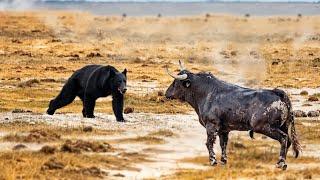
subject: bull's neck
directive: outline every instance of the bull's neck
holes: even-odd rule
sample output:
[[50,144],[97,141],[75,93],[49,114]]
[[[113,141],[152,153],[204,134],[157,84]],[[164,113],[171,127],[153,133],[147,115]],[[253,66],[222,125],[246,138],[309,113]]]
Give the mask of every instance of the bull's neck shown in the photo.
[[[192,99],[186,99],[187,102],[191,105],[198,115],[200,115],[200,109],[201,111],[200,107],[202,103],[200,103],[200,101],[198,99],[194,98]],[[201,100],[203,100],[202,97]]]
[[212,97],[214,97],[218,94],[230,88],[229,86],[224,83],[224,82],[217,79],[212,79],[211,81],[206,84],[202,84],[198,86],[196,87],[198,88],[193,88],[189,95],[186,98],[186,102],[187,102],[195,109],[196,113],[200,116],[200,115],[205,103],[209,100],[211,101],[213,100]]

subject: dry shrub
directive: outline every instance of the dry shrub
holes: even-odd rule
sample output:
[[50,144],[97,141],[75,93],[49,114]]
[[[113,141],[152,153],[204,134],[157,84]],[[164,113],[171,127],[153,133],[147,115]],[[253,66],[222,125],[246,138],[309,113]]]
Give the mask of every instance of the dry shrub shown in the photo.
[[27,134],[29,135],[14,134],[10,134],[4,137],[3,139],[7,141],[22,142],[35,142],[39,143],[44,142],[50,142],[60,140],[61,136],[53,132],[47,131],[47,132],[40,130],[32,130]]
[[307,116],[306,112],[305,112],[301,110],[294,110],[293,112],[295,117],[307,117]]
[[38,84],[41,82],[39,80],[35,79],[32,79],[28,80],[24,82],[19,83],[18,86],[18,87],[22,88],[29,87],[35,86],[33,85]]
[[95,57],[102,57],[102,56],[99,52],[95,53],[96,52],[93,52],[89,53],[86,57],[92,58]]
[[85,175],[87,176],[103,178],[103,177],[108,175],[108,173],[104,171],[103,172],[100,168],[93,166],[92,167],[86,168],[75,168],[66,170],[66,172],[77,174]]
[[308,101],[319,101],[319,99],[315,96],[310,96],[308,99]]
[[164,96],[166,94],[162,91],[159,91],[157,92],[158,96]]
[[132,112],[134,112],[134,108],[132,107],[126,107],[124,110],[124,114],[134,113]]
[[309,95],[308,94],[308,91],[303,90],[303,91],[300,92],[300,95],[305,96]]
[[26,110],[15,108],[17,109],[12,110],[12,113],[30,113],[33,111],[27,110]]
[[61,150],[62,152],[79,153],[83,152],[81,151],[90,152],[108,152],[112,150],[112,148],[110,144],[106,143],[95,142],[91,142],[80,140],[74,141],[68,140],[62,145]]
[[45,145],[47,146],[43,146],[40,150],[41,153],[50,154],[54,154],[56,151],[56,147],[49,146]]
[[168,137],[172,137],[177,135],[170,130],[160,129],[162,130],[159,130],[155,132],[152,132],[148,135],[153,136],[157,136]]
[[320,113],[317,111],[310,111],[307,113],[308,117],[319,117]]
[[92,132],[93,131],[93,127],[91,126],[87,126],[83,128],[83,131],[86,132]]
[[13,150],[19,150],[27,148],[27,146],[23,144],[18,144],[11,149]]
[[49,83],[56,82],[56,80],[51,78],[43,78],[45,79],[41,79],[40,82],[41,82]]
[[52,158],[50,159],[46,162],[45,162],[41,168],[41,170],[49,170],[64,169],[65,167],[65,165],[61,162],[57,161],[57,159],[56,158]]

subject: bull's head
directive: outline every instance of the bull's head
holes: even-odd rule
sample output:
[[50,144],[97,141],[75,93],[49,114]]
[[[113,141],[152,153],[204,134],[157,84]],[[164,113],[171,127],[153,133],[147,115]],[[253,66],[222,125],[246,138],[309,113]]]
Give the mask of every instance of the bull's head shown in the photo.
[[185,69],[182,64],[180,60],[179,59],[180,71],[177,76],[171,73],[170,73],[168,69],[166,69],[168,74],[172,77],[174,78],[174,80],[167,90],[165,96],[169,99],[178,99],[182,101],[186,101],[187,96],[191,93],[188,89],[192,86],[192,76],[193,74],[186,70]]

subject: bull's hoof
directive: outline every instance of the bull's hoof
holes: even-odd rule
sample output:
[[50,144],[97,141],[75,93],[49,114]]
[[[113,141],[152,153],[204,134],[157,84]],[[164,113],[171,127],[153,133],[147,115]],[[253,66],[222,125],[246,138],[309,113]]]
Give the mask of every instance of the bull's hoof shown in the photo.
[[221,165],[226,165],[227,164],[227,160],[225,159],[221,159]]
[[276,167],[280,169],[285,170],[287,169],[287,163],[286,165],[284,161],[281,161],[277,163],[276,166]]
[[210,160],[210,165],[212,166],[216,166],[218,164],[217,161],[218,160]]

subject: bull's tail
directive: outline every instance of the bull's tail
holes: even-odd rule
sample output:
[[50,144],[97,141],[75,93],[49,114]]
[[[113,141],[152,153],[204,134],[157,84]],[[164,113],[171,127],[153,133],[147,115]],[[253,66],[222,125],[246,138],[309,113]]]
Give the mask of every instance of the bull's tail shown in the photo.
[[295,155],[295,159],[296,158],[298,157],[300,152],[302,151],[300,143],[299,143],[297,135],[295,130],[294,121],[290,122],[290,123],[288,131],[289,137],[292,143],[293,150]]
[[280,97],[281,101],[285,103],[287,105],[288,111],[288,122],[284,124],[288,124],[288,133],[290,140],[292,143],[293,150],[295,154],[295,158],[297,158],[298,157],[300,152],[302,151],[301,146],[298,140],[297,134],[295,129],[294,120],[294,116],[291,102],[288,96],[283,90],[277,89],[273,89],[272,91],[277,95]]

